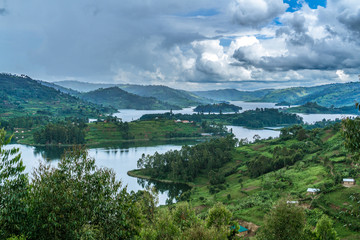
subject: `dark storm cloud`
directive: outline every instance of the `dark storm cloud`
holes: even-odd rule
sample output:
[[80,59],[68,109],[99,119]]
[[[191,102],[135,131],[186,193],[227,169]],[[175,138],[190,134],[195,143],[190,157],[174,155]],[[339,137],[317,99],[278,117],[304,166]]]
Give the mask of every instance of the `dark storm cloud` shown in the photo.
[[344,10],[338,17],[338,20],[343,24],[349,29],[352,31],[357,32],[357,34],[360,34],[360,10],[359,8],[356,12],[352,12],[348,10]]

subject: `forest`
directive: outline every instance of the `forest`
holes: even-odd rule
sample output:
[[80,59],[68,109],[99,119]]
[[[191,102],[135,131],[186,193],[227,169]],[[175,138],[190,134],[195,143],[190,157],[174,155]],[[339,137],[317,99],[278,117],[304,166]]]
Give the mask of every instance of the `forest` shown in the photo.
[[282,112],[276,109],[258,108],[254,110],[248,110],[241,113],[233,114],[174,114],[170,112],[163,114],[146,114],[141,117],[140,120],[161,119],[170,119],[174,120],[179,119],[197,122],[205,121],[219,123],[227,125],[243,126],[250,128],[254,128],[273,127],[278,125],[299,124],[303,123],[302,118],[295,114]]
[[236,113],[243,109],[242,108],[234,105],[233,104],[223,103],[216,103],[218,104],[213,104],[201,105],[197,106],[193,111],[195,112],[202,113],[221,113],[230,112],[234,112]]

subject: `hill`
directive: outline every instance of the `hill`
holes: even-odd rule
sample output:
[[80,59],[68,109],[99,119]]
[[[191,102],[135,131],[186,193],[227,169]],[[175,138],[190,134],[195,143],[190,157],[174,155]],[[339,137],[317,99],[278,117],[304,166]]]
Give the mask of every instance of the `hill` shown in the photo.
[[182,107],[186,107],[195,106],[200,104],[214,102],[209,99],[202,97],[196,95],[196,94],[182,90],[174,89],[169,87],[158,85],[149,85],[145,86],[141,85],[117,85],[121,88],[131,93],[146,97],[154,97],[164,102]]
[[180,107],[159,101],[158,99],[151,97],[142,97],[125,91],[117,87],[109,87],[111,88],[100,89],[82,94],[81,97],[83,99],[90,102],[100,104],[104,106],[111,106],[117,109],[133,109],[142,110],[163,109],[167,110],[174,109],[180,109]]
[[[228,207],[237,221],[245,223],[249,226],[264,224],[264,217],[280,199],[285,199],[301,206],[305,210],[307,224],[313,228],[323,213],[329,215],[335,223],[335,228],[341,239],[358,239],[360,227],[358,219],[359,214],[359,175],[356,169],[354,160],[350,158],[344,146],[339,124],[335,124],[324,129],[306,130],[297,126],[281,130],[280,138],[268,140],[259,140],[252,144],[240,143],[240,146],[233,148],[231,140],[227,139],[228,145],[222,142],[217,145],[213,142],[201,147],[196,146],[191,149],[185,147],[179,151],[179,155],[192,159],[188,154],[196,155],[198,151],[202,151],[202,155],[211,156],[218,153],[212,153],[214,148],[225,148],[218,157],[213,160],[205,157],[203,161],[209,161],[202,168],[193,168],[200,162],[191,162],[183,157],[173,156],[168,153],[150,156],[138,160],[138,165],[143,169],[129,172],[133,176],[170,180],[178,182],[186,182],[193,188],[189,191],[182,194],[181,200],[186,200],[191,202],[193,206],[205,215],[207,210],[217,202],[222,202]],[[357,184],[351,187],[345,187],[341,184],[343,178],[355,178]],[[317,195],[307,194],[307,188],[316,188],[321,190]],[[172,168],[159,172],[167,164],[173,166],[179,164],[182,168]],[[161,160],[163,156],[167,157],[163,167]],[[215,161],[220,158],[220,162]]]
[[112,84],[96,83],[92,83],[77,81],[69,80],[65,80],[67,81],[60,81],[54,82],[54,84],[80,92],[87,92],[96,90],[102,88],[106,88],[113,87],[117,84]]
[[195,92],[194,93],[200,96],[225,101],[244,101],[267,102],[273,102],[277,103],[284,102],[294,105],[301,105],[310,102],[316,102],[320,105],[327,107],[331,107],[333,105],[336,107],[351,106],[355,104],[353,102],[360,99],[360,83],[356,82],[352,82],[350,83],[346,83],[330,84],[311,87],[296,87],[281,89],[269,89],[254,91],[241,91],[234,89],[229,89]]
[[195,91],[194,93],[199,96],[206,98],[208,98],[220,101],[253,101],[258,100],[262,98],[267,94],[272,91],[274,90],[270,89],[261,90],[253,91],[241,91],[234,89],[219,89],[221,90],[200,91]]
[[169,87],[158,85],[144,85],[122,84],[109,84],[95,83],[91,83],[76,81],[58,81],[60,82],[55,82],[55,84],[63,87],[70,88],[77,91],[83,92],[87,92],[96,90],[101,88],[118,87],[130,93],[138,95],[144,97],[151,97],[156,98],[161,101],[169,104],[178,106],[182,107],[186,107],[195,106],[200,104],[214,102],[210,100],[202,97],[200,97],[193,93],[182,90],[174,89]]
[[41,115],[64,118],[65,117],[77,117],[81,118],[88,117],[96,117],[107,112],[115,111],[114,109],[104,108],[98,105],[85,102],[75,97],[65,93],[63,93],[51,87],[45,86],[27,76],[23,75],[0,74],[0,113],[2,118],[9,118],[21,116],[34,116]]
[[308,102],[305,104],[297,107],[285,108],[283,111],[291,113],[295,113],[316,114],[359,114],[359,113],[358,109],[353,106],[346,106],[338,108],[332,107],[328,108],[323,106],[318,105],[316,102]]

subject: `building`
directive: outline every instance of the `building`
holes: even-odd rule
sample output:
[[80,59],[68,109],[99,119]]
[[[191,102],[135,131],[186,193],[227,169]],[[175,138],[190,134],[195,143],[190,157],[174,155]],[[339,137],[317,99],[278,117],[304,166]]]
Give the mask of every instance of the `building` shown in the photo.
[[344,178],[343,181],[343,185],[346,186],[351,186],[355,185],[355,180],[352,178]]
[[320,189],[316,188],[308,188],[307,190],[307,194],[314,195],[318,193],[319,191],[320,193]]
[[299,201],[287,201],[287,204],[299,204]]

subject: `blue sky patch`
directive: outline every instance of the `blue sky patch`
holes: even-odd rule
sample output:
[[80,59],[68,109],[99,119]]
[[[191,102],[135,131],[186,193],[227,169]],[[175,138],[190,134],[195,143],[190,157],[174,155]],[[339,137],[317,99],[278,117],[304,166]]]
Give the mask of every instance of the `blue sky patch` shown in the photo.
[[313,9],[317,9],[318,6],[325,7],[326,7],[327,0],[304,0],[306,1],[298,0],[283,0],[283,2],[289,4],[289,9],[288,7],[287,12],[294,12],[302,8],[303,2],[306,2],[309,6],[309,7]]

